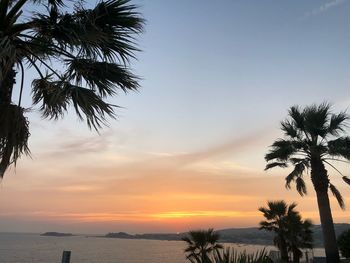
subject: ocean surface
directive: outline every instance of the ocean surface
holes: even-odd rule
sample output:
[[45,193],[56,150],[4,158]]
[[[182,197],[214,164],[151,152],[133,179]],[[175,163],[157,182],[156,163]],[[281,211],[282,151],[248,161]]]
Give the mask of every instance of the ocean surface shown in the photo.
[[[60,263],[63,250],[72,250],[71,263],[182,263],[186,262],[183,251],[185,247],[185,243],[181,241],[136,240],[126,239],[118,239],[80,236],[64,237],[47,237],[36,234],[0,233],[0,263]],[[225,244],[225,246],[231,246],[240,251],[246,251],[250,253],[264,248],[265,246],[240,244]],[[314,252],[315,256],[323,255],[323,251],[317,248]],[[273,247],[265,247],[267,250],[276,249]]]

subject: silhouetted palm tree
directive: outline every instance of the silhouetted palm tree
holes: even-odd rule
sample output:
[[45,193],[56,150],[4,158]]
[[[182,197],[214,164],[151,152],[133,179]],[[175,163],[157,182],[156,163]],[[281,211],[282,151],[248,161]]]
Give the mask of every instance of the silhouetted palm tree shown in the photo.
[[293,262],[299,263],[303,253],[301,249],[305,249],[306,248],[311,249],[313,246],[312,228],[312,224],[310,220],[307,219],[303,221],[299,213],[299,212],[294,213],[288,218],[287,237],[288,250],[293,253]]
[[[309,169],[312,183],[316,192],[319,211],[324,238],[324,242],[327,262],[335,263],[339,262],[339,256],[328,194],[328,188],[336,198],[340,206],[344,209],[344,202],[340,193],[334,185],[330,183],[328,172],[325,168],[325,163],[339,172],[330,161],[345,161],[350,160],[350,137],[343,135],[345,126],[349,116],[344,112],[337,114],[332,113],[330,105],[326,103],[319,105],[313,105],[302,109],[297,106],[291,107],[289,111],[289,118],[281,123],[281,128],[285,134],[285,139],[278,139],[271,145],[271,149],[265,158],[268,163],[265,170],[275,167],[287,167],[289,163],[294,167],[293,171],[286,177],[286,187],[290,188],[291,182],[295,181],[297,191],[303,196],[307,192],[303,176]],[[347,176],[342,176],[343,180],[350,185],[350,180]]]
[[281,201],[267,201],[267,207],[260,207],[259,209],[263,214],[263,216],[268,220],[260,222],[260,229],[271,231],[276,233],[274,240],[275,247],[276,245],[280,251],[281,255],[281,259],[285,262],[289,262],[288,249],[288,236],[287,231],[288,233],[288,227],[290,219],[296,212],[294,209],[297,205],[294,203],[288,206],[282,199]]
[[[125,91],[135,90],[139,87],[138,79],[128,68],[129,60],[134,57],[134,52],[138,50],[135,45],[135,35],[143,31],[144,21],[129,0],[111,0],[101,1],[92,9],[83,8],[82,1],[46,0],[0,0],[0,156],[0,177],[2,177],[10,164],[15,162],[23,153],[29,154],[28,144],[29,130],[28,120],[25,116],[26,109],[21,106],[23,89],[28,87],[29,83],[24,81],[25,77],[25,66],[33,67],[37,73],[37,78],[32,81],[33,104],[40,104],[40,110],[44,118],[56,119],[64,115],[71,105],[79,117],[86,120],[89,127],[97,129],[106,122],[106,116],[114,117],[114,106],[105,101],[108,96],[115,95],[118,89]],[[14,97],[13,90],[18,70],[20,73],[20,86],[18,97]],[[32,8],[35,13],[29,18],[23,12],[24,8]],[[66,8],[65,3],[75,3],[74,11],[70,8]],[[50,61],[55,61],[54,67]]]
[[211,262],[209,257],[211,253],[218,250],[223,248],[223,246],[217,243],[219,239],[219,234],[213,231],[213,229],[207,229],[209,230],[204,230],[190,231],[187,236],[186,236],[181,239],[186,242],[188,246],[185,250],[186,254],[187,253],[186,257],[192,262],[203,263],[207,263]]

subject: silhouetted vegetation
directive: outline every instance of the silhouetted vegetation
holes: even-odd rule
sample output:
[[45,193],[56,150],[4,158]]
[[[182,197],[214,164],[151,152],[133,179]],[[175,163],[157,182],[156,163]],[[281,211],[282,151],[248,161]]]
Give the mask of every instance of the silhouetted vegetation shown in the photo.
[[295,182],[296,188],[300,195],[306,195],[307,191],[304,179],[304,174],[310,169],[311,180],[316,193],[324,239],[324,243],[327,260],[327,262],[339,263],[339,256],[328,194],[328,188],[336,198],[341,208],[345,208],[343,199],[339,191],[330,181],[325,165],[329,165],[335,172],[340,174],[345,183],[350,184],[350,178],[343,175],[340,172],[331,162],[338,161],[343,161],[348,162],[350,159],[350,137],[344,135],[346,126],[349,116],[344,112],[336,114],[331,112],[331,106],[326,103],[319,105],[312,105],[302,109],[297,106],[291,107],[289,111],[289,118],[281,122],[281,128],[286,138],[277,140],[271,145],[271,149],[265,157],[267,163],[266,170],[276,167],[280,167],[285,168],[289,165],[293,166],[293,170],[286,178],[286,187],[289,189],[292,182]]
[[[75,5],[74,11],[70,8],[65,8],[65,4],[75,2],[60,0],[26,0],[10,1],[2,0],[0,4],[0,143],[0,177],[3,177],[6,170],[10,164],[15,163],[21,155],[28,154],[29,122],[25,115],[26,110],[22,105],[23,90],[32,84],[33,105],[38,105],[43,117],[49,119],[57,119],[64,116],[70,107],[74,109],[80,119],[85,119],[90,128],[98,129],[105,123],[107,117],[115,117],[114,106],[105,101],[107,97],[115,95],[118,90],[127,91],[136,90],[139,86],[137,77],[132,73],[128,67],[130,59],[135,57],[134,53],[138,50],[135,44],[135,35],[143,31],[144,21],[136,10],[136,6],[129,3],[129,0],[114,0],[100,1],[93,9],[87,9],[82,6],[83,0]],[[37,73],[36,79],[31,82],[25,82],[25,66],[32,67]],[[18,70],[20,73],[20,88],[18,97],[14,97],[13,90]],[[34,12],[31,18],[22,13],[25,7],[32,8]],[[56,69],[62,67],[62,72]],[[56,62],[53,66],[50,61]]]
[[350,229],[346,231],[345,231],[339,236],[337,241],[338,243],[339,249],[341,253],[342,256],[346,258],[350,258]]
[[186,257],[189,260],[194,263],[210,263],[211,261],[210,257],[212,256],[214,252],[219,250],[223,248],[222,244],[218,244],[219,234],[212,229],[204,230],[191,231],[184,237],[181,239],[187,243],[187,248],[185,249]]
[[273,263],[273,261],[268,257],[266,252],[265,250],[257,251],[257,252],[253,254],[249,254],[245,251],[240,253],[236,251],[232,248],[227,248],[222,252],[218,251],[214,253],[213,259],[211,259],[210,263]]
[[274,243],[280,251],[282,260],[289,263],[289,257],[288,252],[293,253],[293,262],[299,262],[302,255],[301,248],[312,248],[312,233],[311,229],[312,225],[309,220],[302,220],[300,214],[295,210],[296,204],[294,203],[288,205],[283,200],[279,201],[270,201],[267,203],[268,207],[260,207],[259,209],[263,214],[267,221],[260,221],[260,229],[266,230],[275,233]]
[[181,239],[186,242],[188,246],[185,250],[186,258],[192,263],[272,263],[271,259],[267,255],[266,250],[259,251],[254,254],[249,254],[245,252],[240,253],[236,252],[233,248],[226,248],[224,251],[222,245],[217,243],[219,239],[219,234],[212,229],[206,230],[189,231],[187,235]]

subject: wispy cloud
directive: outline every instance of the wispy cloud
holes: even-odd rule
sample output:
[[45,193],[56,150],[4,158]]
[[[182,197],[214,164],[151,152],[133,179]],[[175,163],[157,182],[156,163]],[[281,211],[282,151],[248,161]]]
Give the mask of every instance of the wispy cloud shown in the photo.
[[44,218],[47,220],[76,221],[83,222],[100,222],[123,221],[143,221],[156,220],[179,219],[183,218],[183,219],[195,217],[234,217],[232,218],[240,217],[255,216],[259,213],[257,211],[223,210],[202,210],[196,211],[193,210],[189,211],[168,211],[155,213],[151,213],[139,211],[118,212],[106,213],[73,213],[51,212],[44,211],[22,212],[18,213],[8,212],[0,212],[0,218],[6,217],[19,216],[28,217],[35,220],[41,220]]
[[318,15],[327,11],[330,9],[345,3],[348,0],[333,0],[328,2],[327,2],[316,8],[306,13],[303,18],[305,19],[305,18],[313,16]]

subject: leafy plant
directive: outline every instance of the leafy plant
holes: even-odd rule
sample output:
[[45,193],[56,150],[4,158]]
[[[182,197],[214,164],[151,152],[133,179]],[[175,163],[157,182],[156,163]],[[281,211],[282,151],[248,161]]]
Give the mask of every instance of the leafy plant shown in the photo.
[[337,161],[349,163],[350,159],[350,137],[346,135],[345,130],[350,116],[344,112],[336,114],[332,112],[330,104],[326,103],[318,105],[313,105],[303,108],[294,106],[289,109],[289,118],[281,122],[281,130],[284,132],[285,138],[276,140],[271,146],[270,151],[264,156],[267,163],[265,170],[277,167],[287,168],[290,164],[294,169],[286,177],[286,188],[290,189],[292,183],[296,183],[296,189],[301,196],[307,194],[306,184],[304,183],[305,175],[310,175],[316,193],[318,205],[324,237],[324,242],[327,262],[338,263],[339,257],[330,204],[329,202],[328,189],[334,195],[342,209],[345,209],[343,197],[336,187],[330,181],[329,175],[325,166],[327,165],[337,173],[341,175],[344,182],[350,185],[350,178],[346,177],[334,166],[333,162]]
[[337,241],[339,249],[343,257],[348,258],[350,258],[350,229],[346,231],[345,231],[339,236]]
[[[241,252],[237,252],[234,248],[226,248],[224,251],[217,250],[207,259],[206,263],[273,263],[273,262],[267,255],[267,253],[265,249],[256,252],[252,254],[249,254],[245,251]],[[201,262],[199,258],[189,258],[190,263],[197,263]]]
[[219,234],[212,229],[204,230],[189,231],[188,235],[181,239],[187,243],[187,247],[184,252],[187,253],[186,258],[190,260],[190,262],[203,263],[210,263],[210,257],[214,252],[219,250],[223,248],[223,246],[217,243],[219,239]]
[[273,263],[273,262],[267,255],[267,253],[265,249],[256,252],[252,254],[248,254],[246,251],[238,253],[234,248],[226,248],[222,253],[219,251],[215,252],[213,258],[212,263]]
[[[107,102],[107,98],[116,94],[119,89],[125,92],[136,90],[139,86],[138,79],[130,70],[129,63],[138,50],[135,37],[143,31],[144,20],[137,11],[137,7],[128,0],[101,0],[92,9],[88,9],[83,6],[84,1],[56,0],[0,0],[0,157],[0,179],[11,164],[16,162],[22,154],[29,154],[28,142],[29,134],[29,122],[25,115],[26,110],[22,106],[22,100],[23,90],[32,84],[32,94],[33,104],[38,105],[44,119],[56,119],[63,117],[70,108],[74,110],[80,119],[85,120],[90,128],[99,129],[106,123],[108,117],[115,117],[115,106]],[[31,82],[25,81],[26,73],[26,66],[34,69],[37,74]],[[19,72],[19,96],[15,97],[13,93],[15,83]],[[24,14],[24,10],[29,11],[33,11],[31,16]],[[75,5],[68,8],[69,3]]]
[[289,257],[288,252],[293,253],[293,262],[299,262],[302,255],[301,248],[312,248],[312,229],[311,231],[312,224],[310,220],[302,220],[300,213],[295,210],[296,204],[294,203],[287,205],[285,201],[282,200],[278,201],[268,201],[268,207],[260,207],[259,209],[263,214],[267,221],[260,221],[260,229],[275,232],[274,244],[277,246],[281,253],[281,259],[288,263]]

